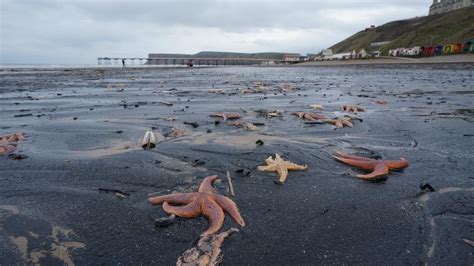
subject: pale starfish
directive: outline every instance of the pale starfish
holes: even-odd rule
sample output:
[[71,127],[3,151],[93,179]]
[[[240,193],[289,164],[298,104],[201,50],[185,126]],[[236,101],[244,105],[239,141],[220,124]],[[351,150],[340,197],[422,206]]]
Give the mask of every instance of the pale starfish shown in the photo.
[[311,107],[311,108],[319,110],[323,110],[323,106],[319,104],[314,104],[309,106]]
[[327,118],[323,115],[317,113],[311,112],[295,112],[291,114],[297,117],[300,119],[302,119],[310,121],[315,121],[325,119]]
[[240,127],[250,131],[257,131],[258,129],[259,128],[252,123],[247,122],[233,121],[235,122],[231,122],[227,123],[227,125],[232,126]]
[[360,178],[366,180],[374,180],[383,179],[384,176],[388,174],[390,170],[400,170],[405,168],[409,166],[409,162],[404,158],[400,158],[400,160],[394,161],[375,159],[364,157],[345,154],[346,153],[337,152],[333,157],[339,161],[364,170],[371,171],[371,173],[364,175],[356,175]]
[[387,103],[387,101],[379,99],[375,99],[370,102],[372,102],[376,104],[382,105],[386,105]]
[[173,139],[182,137],[188,135],[188,134],[185,130],[178,128],[173,128],[171,132],[166,135],[167,138],[169,138]]
[[366,111],[365,108],[360,107],[360,106],[349,104],[345,104],[341,106],[342,111],[347,112],[351,112],[355,113],[360,112],[364,112]]
[[17,142],[25,139],[25,137],[23,133],[16,133],[12,134],[2,135],[0,137],[0,142]]
[[351,128],[353,127],[352,120],[350,117],[337,117],[339,118],[324,120],[324,122],[332,124],[337,128],[349,127]]
[[16,144],[17,142],[25,139],[25,137],[23,133],[13,133],[15,134],[1,135],[0,138],[0,155],[3,155],[8,154],[16,150]]
[[220,112],[218,113],[214,113],[209,116],[214,117],[219,117],[223,119],[224,121],[229,120],[235,119],[239,119],[241,118],[240,114],[234,113]]
[[298,165],[288,161],[284,161],[280,156],[279,154],[276,154],[274,160],[271,156],[264,161],[268,164],[265,166],[258,166],[258,170],[262,171],[273,172],[277,172],[279,176],[279,182],[283,184],[286,180],[288,176],[288,170],[303,170],[307,169],[307,166]]
[[[173,194],[149,198],[149,202],[154,205],[163,204],[163,210],[169,214],[174,214],[180,217],[187,218],[194,218],[203,215],[208,219],[210,226],[202,235],[208,235],[216,233],[222,226],[224,221],[225,216],[224,211],[228,213],[240,226],[245,226],[245,223],[239,212],[237,205],[229,198],[218,194],[211,184],[219,177],[217,175],[207,177],[203,180],[199,188],[198,192],[192,193],[183,193]],[[170,204],[186,205],[184,206],[171,206]]]

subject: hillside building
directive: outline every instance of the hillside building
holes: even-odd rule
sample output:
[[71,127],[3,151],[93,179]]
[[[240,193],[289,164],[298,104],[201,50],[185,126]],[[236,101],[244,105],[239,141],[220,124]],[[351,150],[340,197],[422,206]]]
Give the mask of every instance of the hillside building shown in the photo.
[[460,9],[472,6],[474,6],[474,0],[433,0],[433,4],[431,5],[429,15],[433,15],[440,14]]

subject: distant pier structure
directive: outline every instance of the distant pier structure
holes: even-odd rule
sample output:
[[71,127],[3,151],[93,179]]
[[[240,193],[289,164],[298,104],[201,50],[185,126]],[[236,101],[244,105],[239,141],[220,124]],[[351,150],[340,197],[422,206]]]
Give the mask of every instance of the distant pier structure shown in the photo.
[[97,58],[99,65],[123,65],[127,66],[136,65],[145,65],[168,66],[222,66],[245,65],[252,65],[265,66],[287,64],[292,64],[300,62],[299,57],[283,57],[283,59],[253,58],[215,58],[195,57],[165,56],[167,57],[159,56],[154,56],[151,53],[148,58],[136,58],[104,57]]
[[147,63],[148,59],[149,58],[116,58],[104,57],[100,57],[98,58],[97,58],[99,66],[100,65],[122,65],[122,62],[124,62],[126,66],[131,65],[144,65]]

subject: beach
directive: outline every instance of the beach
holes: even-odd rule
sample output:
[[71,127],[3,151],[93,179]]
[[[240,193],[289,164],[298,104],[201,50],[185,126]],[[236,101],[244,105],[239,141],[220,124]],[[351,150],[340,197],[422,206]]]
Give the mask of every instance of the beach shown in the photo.
[[[473,62],[445,64],[376,64],[352,66],[162,68],[0,69],[0,135],[23,132],[26,136],[12,156],[0,156],[0,261],[5,264],[146,264],[173,265],[182,253],[193,246],[208,224],[204,217],[190,219],[178,218],[168,227],[156,227],[155,220],[166,216],[161,206],[153,206],[147,200],[149,196],[196,191],[203,178],[216,174],[222,180],[215,184],[216,191],[235,200],[247,226],[241,228],[227,215],[222,231],[234,227],[241,230],[225,240],[222,249],[224,265],[413,264],[465,265],[472,261],[474,248],[463,240],[474,240],[473,220],[474,210],[474,104]],[[384,180],[373,182],[358,179],[356,175],[364,172],[332,159],[332,155],[339,151],[393,160],[405,157],[411,164],[405,170],[391,172]],[[330,118],[344,115],[341,104],[357,104],[368,110],[353,115],[354,128],[336,128],[329,124],[310,124],[290,114],[299,111],[316,111]],[[275,184],[277,174],[256,170],[268,157],[276,154],[294,163],[309,166],[306,171],[291,171],[285,184]],[[139,143],[147,130],[166,136],[174,128],[183,129],[187,135],[177,138],[161,138],[154,149],[144,150]],[[229,125],[221,119],[210,117],[215,112],[239,113],[243,120],[257,125],[258,130],[252,131]],[[231,174],[235,197],[228,192],[227,170]],[[264,114],[281,109],[283,116],[269,117]],[[264,88],[253,93],[243,93],[242,88]],[[310,105],[322,105],[322,110],[313,110]],[[419,188],[428,183],[434,191]],[[375,100],[384,100],[387,104],[377,104]]]
[[390,65],[413,64],[470,64],[474,63],[474,54],[460,54],[458,55],[446,55],[442,56],[420,57],[394,57],[386,56],[375,58],[365,59],[361,59],[322,61],[305,62],[305,63],[298,64],[299,67],[304,66],[335,66],[358,65]]

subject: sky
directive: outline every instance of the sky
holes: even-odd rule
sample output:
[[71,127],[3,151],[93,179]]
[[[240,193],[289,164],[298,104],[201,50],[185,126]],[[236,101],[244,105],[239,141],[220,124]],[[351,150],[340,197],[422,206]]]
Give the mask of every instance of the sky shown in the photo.
[[150,53],[187,53],[192,54],[202,51],[265,52],[280,52],[315,53],[336,43],[371,25],[380,25],[391,21],[427,15],[431,0],[372,0],[366,1],[344,0],[146,0],[0,0],[0,64],[97,64],[97,57],[146,57]]

